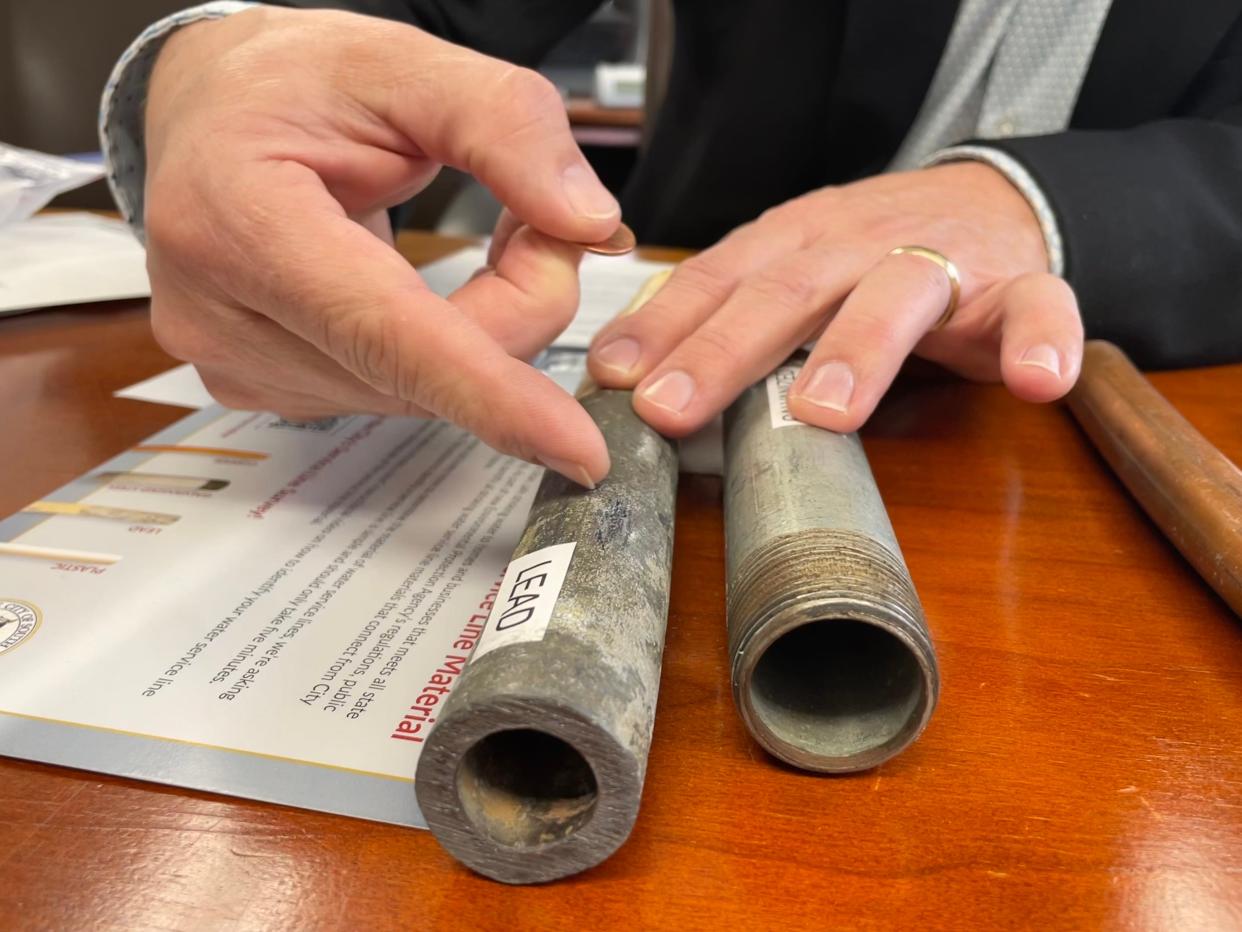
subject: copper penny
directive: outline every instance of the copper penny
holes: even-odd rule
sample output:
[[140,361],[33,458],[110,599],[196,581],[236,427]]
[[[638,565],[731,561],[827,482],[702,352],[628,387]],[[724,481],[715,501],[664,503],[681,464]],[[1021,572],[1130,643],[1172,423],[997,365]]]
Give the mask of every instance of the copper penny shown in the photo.
[[622,222],[613,234],[606,239],[597,243],[583,244],[586,251],[600,255],[617,256],[629,253],[636,247],[636,237],[632,230]]

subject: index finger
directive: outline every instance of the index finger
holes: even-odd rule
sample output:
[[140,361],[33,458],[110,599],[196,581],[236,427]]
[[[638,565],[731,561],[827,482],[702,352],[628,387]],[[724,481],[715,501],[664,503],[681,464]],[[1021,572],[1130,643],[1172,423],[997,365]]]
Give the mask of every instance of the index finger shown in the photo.
[[804,233],[794,226],[776,225],[760,231],[755,224],[738,228],[713,247],[680,263],[660,290],[638,312],[617,317],[599,332],[593,341],[588,359],[592,376],[604,387],[632,388],[660,364],[683,341],[696,331],[729,297],[743,279],[801,246]]

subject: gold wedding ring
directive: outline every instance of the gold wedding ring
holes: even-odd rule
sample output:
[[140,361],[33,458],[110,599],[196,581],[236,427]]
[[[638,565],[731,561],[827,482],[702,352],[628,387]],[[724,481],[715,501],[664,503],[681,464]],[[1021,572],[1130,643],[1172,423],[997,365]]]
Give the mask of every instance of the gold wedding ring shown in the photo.
[[890,256],[907,254],[917,256],[933,262],[943,270],[948,278],[951,290],[949,300],[943,312],[931,329],[938,330],[946,325],[956,310],[959,302],[961,282],[958,270],[954,263],[942,254],[930,248],[914,245],[897,247],[889,252]]

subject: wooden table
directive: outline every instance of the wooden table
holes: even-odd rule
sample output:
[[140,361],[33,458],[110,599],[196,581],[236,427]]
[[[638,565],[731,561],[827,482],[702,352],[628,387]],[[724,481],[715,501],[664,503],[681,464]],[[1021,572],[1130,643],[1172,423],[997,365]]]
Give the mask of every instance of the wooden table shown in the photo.
[[[725,658],[720,482],[686,477],[680,490],[674,587],[661,701],[642,812],[632,838],[613,859],[585,875],[540,888],[509,888],[472,876],[422,832],[9,760],[0,760],[0,929],[324,929],[897,928],[1117,928],[1199,930],[1242,927],[1242,627],[1141,514],[1061,408],[1025,406],[996,388],[925,374],[901,381],[865,430],[868,451],[937,641],[945,684],[940,706],[925,736],[902,756],[865,775],[831,778],[806,776],[777,765],[748,739],[731,704]],[[112,398],[112,391],[172,364],[150,338],[143,302],[43,312],[0,321],[0,513],[13,511],[182,415],[179,410]],[[1242,366],[1155,375],[1154,381],[1202,431],[1235,460],[1242,460]],[[408,256],[423,262],[454,245],[414,235],[402,242]]]
[[641,141],[644,113],[641,107],[610,108],[599,105],[592,98],[569,98],[565,105],[575,140],[581,145],[588,146],[621,147],[637,147]]

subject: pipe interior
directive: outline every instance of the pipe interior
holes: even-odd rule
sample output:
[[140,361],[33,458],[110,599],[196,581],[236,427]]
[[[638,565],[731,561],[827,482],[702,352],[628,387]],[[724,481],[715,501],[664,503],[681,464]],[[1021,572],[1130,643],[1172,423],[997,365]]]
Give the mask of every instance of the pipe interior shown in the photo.
[[464,812],[479,830],[501,845],[524,848],[562,841],[581,829],[592,817],[598,797],[598,786],[592,768],[580,752],[558,737],[533,729],[515,729],[491,733],[474,744],[463,757],[457,772],[457,790]]
[[806,753],[844,760],[905,739],[918,726],[925,701],[923,673],[909,645],[875,624],[849,619],[825,619],[798,626],[774,641],[757,661],[749,686],[752,709],[765,726],[778,738]]

